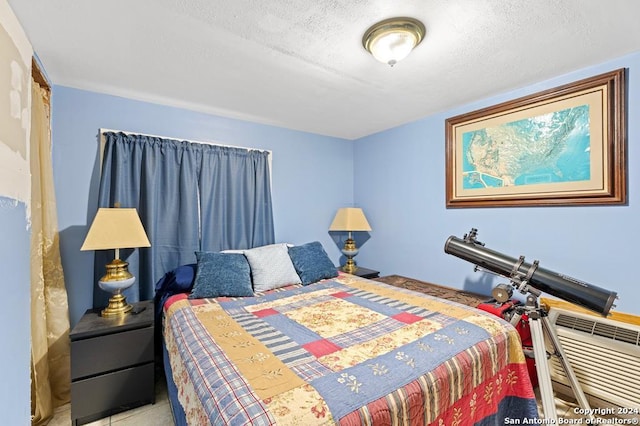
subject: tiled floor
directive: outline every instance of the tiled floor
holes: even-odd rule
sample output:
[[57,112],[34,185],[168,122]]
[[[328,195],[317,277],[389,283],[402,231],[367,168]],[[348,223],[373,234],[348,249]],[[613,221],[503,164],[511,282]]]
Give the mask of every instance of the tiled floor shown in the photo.
[[[555,400],[556,404],[556,410],[558,418],[569,419],[576,419],[584,417],[576,414],[575,409],[580,406],[575,402],[569,402],[562,398],[556,396]],[[535,388],[536,395],[539,415],[544,418],[544,411],[542,407],[542,403],[539,392],[539,388]]]

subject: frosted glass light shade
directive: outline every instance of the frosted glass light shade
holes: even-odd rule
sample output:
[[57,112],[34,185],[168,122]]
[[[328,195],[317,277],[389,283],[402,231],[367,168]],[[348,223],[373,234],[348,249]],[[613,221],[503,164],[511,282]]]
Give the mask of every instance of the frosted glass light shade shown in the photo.
[[415,34],[404,32],[388,32],[390,33],[383,34],[373,40],[370,47],[372,55],[381,62],[390,64],[394,64],[407,57],[417,43]]
[[386,63],[392,66],[409,55],[414,48],[421,42],[424,37],[426,30],[423,24],[419,21],[412,18],[392,18],[380,22],[369,28],[363,37],[363,45],[375,58],[381,62]]

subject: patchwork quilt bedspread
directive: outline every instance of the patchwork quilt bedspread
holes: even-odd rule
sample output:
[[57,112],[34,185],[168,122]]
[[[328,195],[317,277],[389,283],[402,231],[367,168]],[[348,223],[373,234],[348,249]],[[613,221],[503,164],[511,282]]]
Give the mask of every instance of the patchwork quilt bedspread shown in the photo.
[[510,324],[488,313],[419,293],[348,275],[336,278],[304,286],[293,286],[248,298],[188,299],[186,294],[173,296],[164,306],[164,338],[179,399],[189,424],[268,425],[424,425],[505,424],[505,419],[537,418],[537,408],[518,334]]

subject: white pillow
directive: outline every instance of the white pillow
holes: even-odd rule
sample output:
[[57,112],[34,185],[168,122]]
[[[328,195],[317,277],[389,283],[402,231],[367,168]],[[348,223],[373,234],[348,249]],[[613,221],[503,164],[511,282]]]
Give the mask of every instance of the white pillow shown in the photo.
[[301,279],[297,274],[288,252],[287,244],[275,244],[243,250],[251,268],[252,279],[254,292],[260,292],[273,289],[292,284],[301,284]]

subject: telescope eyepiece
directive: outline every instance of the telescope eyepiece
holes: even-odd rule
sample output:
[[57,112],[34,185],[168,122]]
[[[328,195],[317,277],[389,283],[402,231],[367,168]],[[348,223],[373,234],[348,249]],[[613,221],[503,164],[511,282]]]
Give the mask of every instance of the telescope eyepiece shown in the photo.
[[486,245],[485,244],[477,240],[477,229],[475,228],[471,228],[470,232],[463,237],[464,241],[469,243],[476,244],[482,246]]

